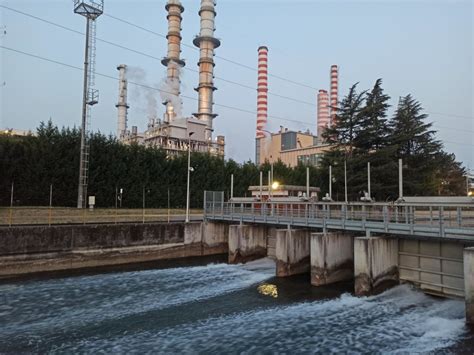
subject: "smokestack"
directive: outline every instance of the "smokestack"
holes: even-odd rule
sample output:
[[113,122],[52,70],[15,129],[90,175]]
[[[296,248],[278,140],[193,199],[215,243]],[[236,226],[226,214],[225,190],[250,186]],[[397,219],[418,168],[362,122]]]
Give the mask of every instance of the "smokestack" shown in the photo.
[[329,108],[328,106],[329,102],[329,98],[328,94],[326,90],[319,90],[317,98],[318,102],[317,123],[318,138],[319,136],[321,139],[322,134],[328,127],[330,119],[329,114]]
[[116,106],[118,110],[117,135],[117,138],[120,139],[126,134],[127,124],[127,111],[129,107],[127,103],[127,82],[126,75],[127,67],[124,63],[116,67],[119,72],[119,95],[118,102]]
[[331,126],[335,124],[336,119],[337,111],[336,107],[338,106],[338,66],[336,65],[332,65],[331,67],[330,80],[331,84],[330,91],[330,103],[331,109],[330,107],[331,117],[329,123],[329,127],[333,127]]
[[213,91],[217,89],[213,86],[214,49],[220,47],[220,41],[214,37],[214,25],[216,13],[214,0],[201,0],[201,6],[199,13],[201,18],[200,29],[200,34],[193,41],[194,45],[200,48],[200,59],[198,63],[199,69],[199,86],[195,89],[198,93],[199,100],[198,105],[198,112],[194,114],[198,119],[206,123],[206,130],[205,139],[212,139],[212,120],[218,115],[213,113]]
[[265,129],[267,121],[267,103],[268,81],[268,48],[264,46],[258,47],[258,72],[257,95],[257,116],[256,137],[261,138],[265,137],[265,133],[263,130]]
[[171,113],[170,121],[174,116],[174,111],[178,108],[173,106],[172,101],[177,102],[179,101],[180,87],[180,80],[179,76],[181,68],[185,66],[185,62],[180,59],[181,47],[181,24],[182,18],[181,14],[184,10],[184,8],[179,0],[168,0],[165,8],[168,13],[167,17],[168,23],[168,35],[167,33],[168,46],[167,57],[163,58],[161,62],[167,69],[167,77],[165,90],[169,92],[164,95],[173,95],[172,99],[168,99],[163,102],[166,107],[166,113]]

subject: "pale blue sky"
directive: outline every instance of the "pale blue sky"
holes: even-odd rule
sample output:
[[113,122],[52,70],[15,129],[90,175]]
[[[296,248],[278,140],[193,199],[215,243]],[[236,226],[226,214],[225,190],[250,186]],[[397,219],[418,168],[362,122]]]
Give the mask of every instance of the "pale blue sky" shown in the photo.
[[[379,76],[384,79],[384,87],[395,105],[399,96],[410,93],[423,104],[439,132],[438,137],[445,142],[446,150],[452,152],[467,166],[474,167],[473,56],[473,2],[469,0],[427,0],[329,1],[217,0],[216,36],[222,40],[222,46],[215,51],[218,55],[256,68],[258,45],[269,46],[269,72],[317,88],[328,89],[330,64],[338,64],[340,68],[340,95],[344,95],[353,83],[360,82],[359,89],[368,89]],[[41,120],[52,118],[60,126],[80,125],[83,74],[79,71],[0,49],[0,126],[23,129],[35,128]],[[0,8],[0,27],[6,26],[7,35],[0,35],[2,45],[81,67],[83,62],[84,37]],[[269,91],[315,104],[310,106],[269,95],[269,114],[307,123],[296,123],[269,118],[269,127],[273,130],[282,125],[294,129],[315,131],[316,121],[316,91],[270,77]],[[254,158],[255,115],[215,106],[218,117],[214,122],[215,134],[225,134],[227,141],[226,156],[241,161]],[[166,40],[103,15],[98,19],[97,37],[161,58],[166,55]],[[105,13],[140,25],[161,34],[167,31],[165,0],[105,0]],[[146,70],[146,83],[157,87],[164,74],[164,68],[159,61],[99,42],[97,46],[97,72],[117,77],[116,65],[123,63]],[[72,1],[4,0],[2,4],[81,31],[85,31],[85,19],[73,13]],[[116,131],[116,107],[118,86],[116,81],[98,76],[95,85],[100,91],[100,103],[94,107],[92,128],[108,134]],[[256,111],[256,92],[216,79],[215,103]],[[255,72],[216,58],[215,76],[256,88]],[[198,0],[183,0],[183,42],[191,46],[194,37],[199,31]],[[138,125],[142,131],[147,123],[146,104],[135,87],[129,86],[129,125]],[[196,98],[197,74],[184,69],[182,94]],[[186,61],[186,68],[197,69],[198,51],[184,46],[182,56]],[[184,113],[188,115],[196,111],[197,102],[184,98]],[[159,105],[159,116],[163,114],[163,107]]]

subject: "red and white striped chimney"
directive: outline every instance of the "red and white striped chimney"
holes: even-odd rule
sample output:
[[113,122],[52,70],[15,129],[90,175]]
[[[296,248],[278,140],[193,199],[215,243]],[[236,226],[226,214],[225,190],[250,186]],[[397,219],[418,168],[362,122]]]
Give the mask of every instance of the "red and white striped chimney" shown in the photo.
[[329,127],[332,127],[336,120],[337,110],[335,109],[338,105],[338,66],[336,65],[332,65],[331,67],[330,78],[330,84],[331,82],[330,91],[330,107],[331,105],[330,112],[331,112],[330,116]]
[[264,46],[260,46],[258,49],[258,72],[257,95],[257,119],[256,134],[256,138],[265,138],[265,132],[263,131],[266,127],[267,119],[267,103],[268,81],[268,61],[267,57],[268,53],[268,48]]
[[327,90],[319,90],[317,97],[318,104],[317,121],[317,133],[320,138],[323,132],[328,128],[330,120],[328,103],[329,105],[329,96]]

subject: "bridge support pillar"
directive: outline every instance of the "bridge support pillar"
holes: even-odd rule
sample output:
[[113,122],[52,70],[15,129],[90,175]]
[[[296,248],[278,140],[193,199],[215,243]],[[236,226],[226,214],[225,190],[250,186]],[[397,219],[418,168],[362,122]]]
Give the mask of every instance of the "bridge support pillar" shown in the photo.
[[466,324],[474,324],[474,247],[464,248],[463,256],[464,278],[465,300]]
[[265,257],[267,256],[267,234],[266,236],[267,229],[265,226],[255,225],[229,225],[229,232],[228,261],[230,264],[243,263]]
[[224,223],[220,223],[205,221],[202,228],[202,246],[203,250],[202,255],[221,254],[227,253],[228,249],[229,229],[229,225]]
[[353,236],[339,232],[332,232],[328,233],[311,233],[311,284],[315,286],[319,286],[347,280],[353,279],[354,275],[354,240]]
[[310,270],[310,231],[301,229],[276,230],[276,277],[284,277],[309,272]]
[[370,237],[360,237],[354,239],[354,262],[355,284],[355,295],[365,295],[378,293],[399,283],[398,260],[398,240],[390,238]]

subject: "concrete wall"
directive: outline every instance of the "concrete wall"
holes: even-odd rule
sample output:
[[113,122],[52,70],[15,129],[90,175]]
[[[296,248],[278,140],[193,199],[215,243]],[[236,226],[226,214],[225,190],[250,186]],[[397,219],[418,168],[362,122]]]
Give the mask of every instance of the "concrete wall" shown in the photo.
[[324,285],[346,280],[351,280],[354,276],[354,237],[349,234],[345,234],[341,232],[333,232],[329,233],[311,233],[311,284],[317,286]]
[[268,227],[267,230],[267,256],[270,258],[275,259],[276,257],[276,233],[277,229],[274,227]]
[[99,225],[59,226],[44,226],[0,228],[0,255],[26,254],[56,252],[62,252],[80,249],[115,248],[123,247],[180,243],[184,242],[184,224],[180,223],[164,224],[133,224]]
[[229,262],[230,264],[246,262],[262,258],[267,256],[267,227],[260,225],[229,225]]
[[125,224],[58,226],[47,227],[45,226],[0,228],[0,277],[4,277],[37,272],[64,270],[102,266],[153,261],[158,260],[227,253],[228,224],[192,222],[188,223]]
[[229,225],[224,223],[205,221],[203,224],[202,235],[202,239],[203,255],[223,254],[228,252]]
[[305,273],[310,271],[310,231],[301,229],[285,229],[276,231],[276,276],[281,277],[289,276],[297,274]]
[[380,292],[398,283],[398,239],[375,237],[359,237],[354,239],[354,262],[355,284],[355,291],[356,295],[365,295]]
[[474,324],[474,247],[470,247],[465,249],[464,250],[463,256],[464,280],[465,302],[466,323],[470,324]]

